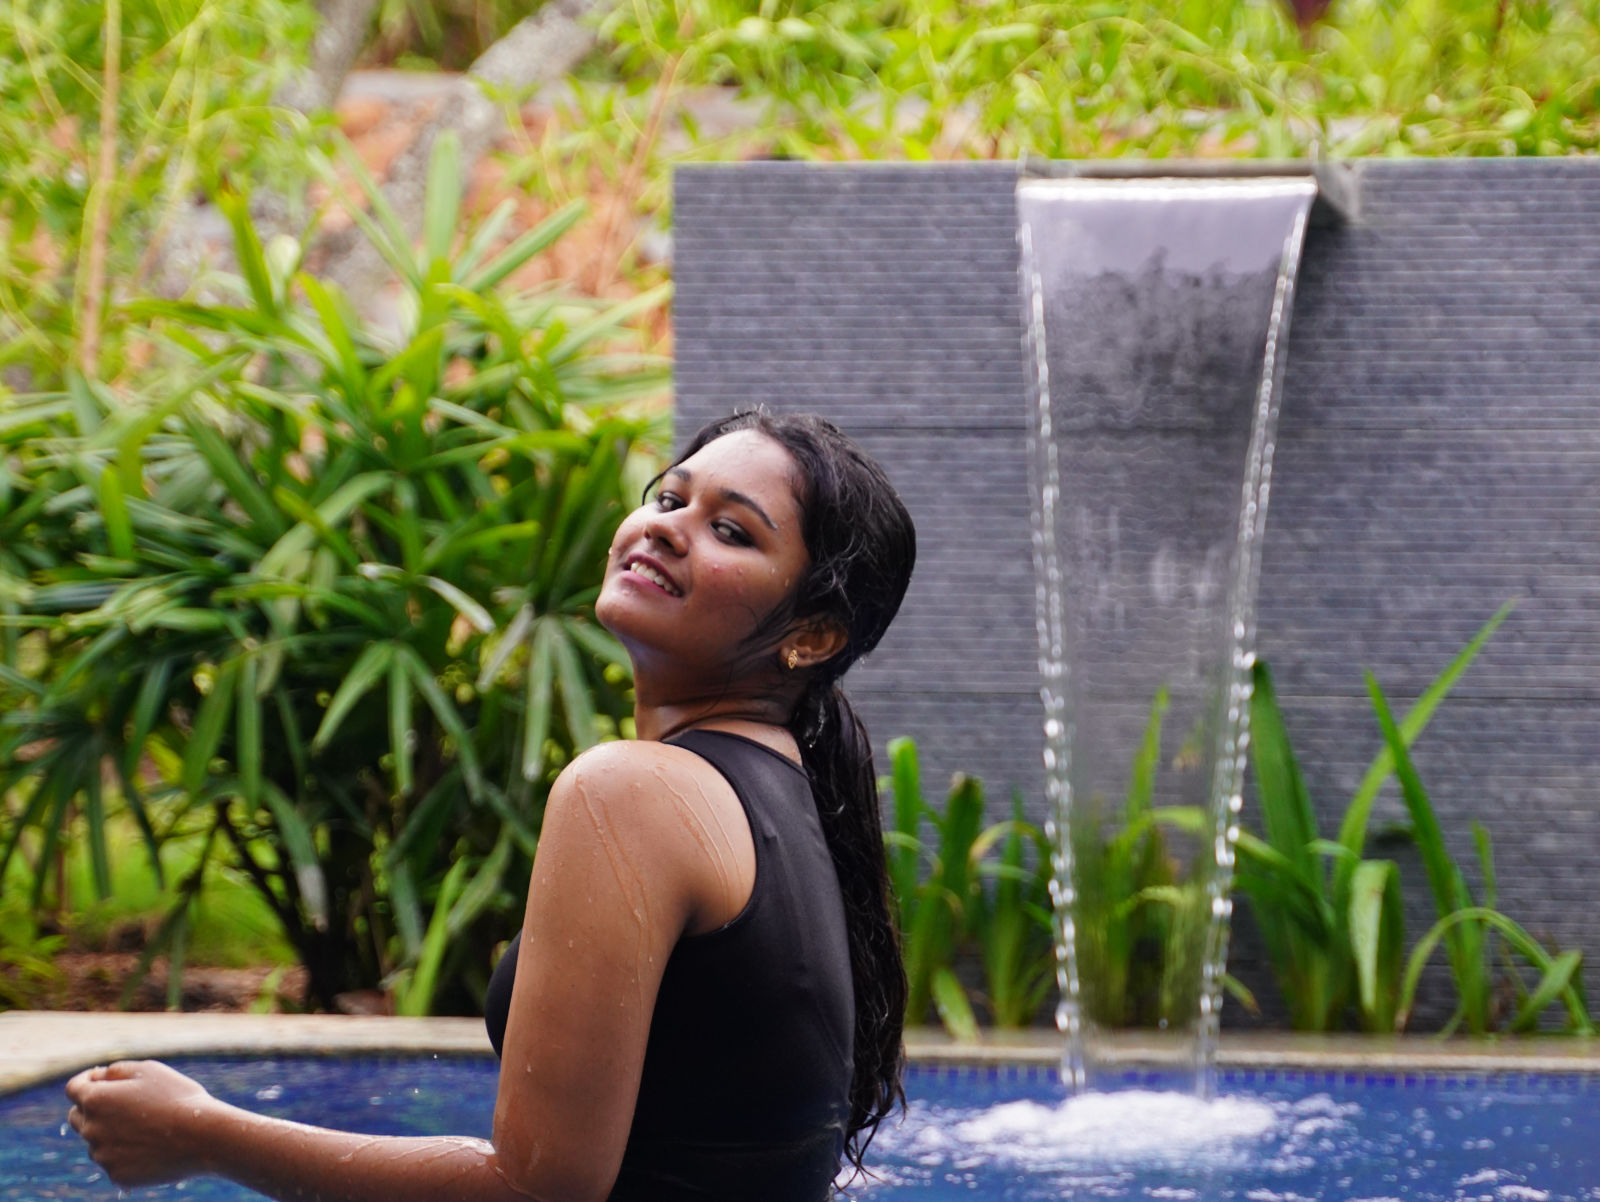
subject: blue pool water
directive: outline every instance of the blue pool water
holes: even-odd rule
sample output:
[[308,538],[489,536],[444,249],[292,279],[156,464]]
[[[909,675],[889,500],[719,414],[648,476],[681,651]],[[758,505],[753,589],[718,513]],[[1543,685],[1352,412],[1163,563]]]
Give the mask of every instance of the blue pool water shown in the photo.
[[[1600,1199],[1600,1077],[1521,1075],[1459,1077],[1268,1072],[1223,1073],[1221,1099],[1209,1107],[1161,1090],[1161,1077],[1136,1072],[1105,1082],[1114,1092],[1066,1102],[1047,1070],[911,1070],[907,1117],[885,1125],[870,1153],[877,1180],[853,1185],[849,1193],[865,1202],[1130,1198],[1188,1202],[1358,1202],[1364,1200],[1515,1202]],[[370,1133],[488,1135],[497,1066],[484,1058],[190,1061],[179,1063],[221,1098],[280,1116]],[[61,1132],[66,1105],[58,1082],[0,1099],[0,1201],[113,1199],[117,1193],[87,1159],[75,1134]],[[218,1181],[203,1180],[131,1195],[140,1199],[240,1202],[257,1196]]]

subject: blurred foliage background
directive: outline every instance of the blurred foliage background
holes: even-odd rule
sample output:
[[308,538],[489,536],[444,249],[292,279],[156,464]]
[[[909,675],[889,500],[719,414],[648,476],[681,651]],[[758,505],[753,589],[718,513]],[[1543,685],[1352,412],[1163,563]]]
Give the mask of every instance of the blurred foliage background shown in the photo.
[[[671,167],[680,162],[780,156],[806,159],[1583,154],[1600,144],[1600,0],[1181,0],[1177,3],[976,0],[0,0],[0,1006],[49,1002],[64,952],[125,940],[146,969],[167,963],[166,1003],[182,1003],[178,967],[197,958],[302,965],[301,1005],[331,1007],[365,992],[408,1012],[474,1008],[495,946],[515,929],[544,790],[567,756],[627,728],[627,666],[588,612],[610,530],[659,461],[665,429]],[[1008,826],[999,879],[1021,879],[1025,840]],[[1037,1002],[1031,968],[1002,990],[1021,1017]],[[405,90],[351,72],[407,71]],[[1011,917],[1035,902],[1005,895]]]
[[733,84],[771,101],[780,120],[793,124],[778,137],[783,152],[955,157],[1167,155],[1556,154],[1594,148],[1600,78],[1600,6],[1508,0],[1334,0],[1333,4],[1260,0],[1182,0],[1176,4],[975,2],[964,0],[744,4],[734,0],[692,0],[679,4],[623,9],[610,19],[620,64],[640,73],[677,54],[688,79]]

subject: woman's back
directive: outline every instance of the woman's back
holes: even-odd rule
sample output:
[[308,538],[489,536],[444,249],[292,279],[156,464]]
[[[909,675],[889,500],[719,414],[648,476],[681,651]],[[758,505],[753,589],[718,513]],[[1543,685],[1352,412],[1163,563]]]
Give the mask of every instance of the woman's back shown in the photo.
[[[854,1020],[848,941],[839,887],[805,774],[799,766],[764,745],[726,732],[691,730],[668,740],[710,762],[732,786],[749,821],[756,857],[755,881],[746,907],[725,927],[680,939],[665,967],[651,1022],[638,1098],[612,1201],[706,1199],[818,1202],[838,1170],[849,1111]],[[504,1034],[516,959],[514,948],[496,968],[486,1018],[497,1049]]]

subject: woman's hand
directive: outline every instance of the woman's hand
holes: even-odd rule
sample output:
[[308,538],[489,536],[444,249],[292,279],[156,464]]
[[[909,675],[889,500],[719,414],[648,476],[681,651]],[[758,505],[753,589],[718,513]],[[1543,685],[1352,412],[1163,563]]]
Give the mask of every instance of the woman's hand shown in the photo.
[[162,1063],[137,1060],[88,1069],[72,1077],[65,1089],[72,1104],[67,1120],[86,1141],[90,1155],[119,1187],[131,1187],[178,1181],[203,1169],[192,1134],[206,1110],[220,1106],[199,1083]]

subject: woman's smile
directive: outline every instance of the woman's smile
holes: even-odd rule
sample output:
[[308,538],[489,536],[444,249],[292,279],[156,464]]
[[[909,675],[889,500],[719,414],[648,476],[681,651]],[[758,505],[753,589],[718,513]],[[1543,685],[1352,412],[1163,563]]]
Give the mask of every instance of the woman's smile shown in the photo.
[[647,556],[640,554],[627,557],[622,565],[625,572],[641,579],[649,584],[675,598],[683,596],[683,590],[674,581],[660,563]]
[[[611,567],[596,606],[597,618],[636,654],[636,668],[653,653],[681,651],[702,665],[742,648],[741,642],[784,603],[808,561],[801,523],[801,507],[794,490],[795,464],[783,446],[763,434],[748,429],[719,438],[664,474],[651,498],[622,522],[613,544]],[[658,603],[666,597],[684,604],[666,610]]]

